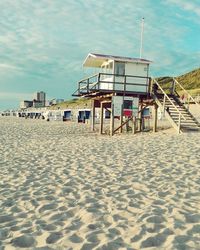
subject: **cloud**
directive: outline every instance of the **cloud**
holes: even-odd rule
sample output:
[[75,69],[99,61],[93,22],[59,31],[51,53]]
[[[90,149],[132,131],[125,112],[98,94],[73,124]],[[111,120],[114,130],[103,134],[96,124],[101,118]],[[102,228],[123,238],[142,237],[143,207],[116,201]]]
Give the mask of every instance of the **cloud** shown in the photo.
[[2,71],[6,70],[11,71],[9,70],[14,71],[19,71],[20,69],[20,68],[14,65],[9,64],[5,63],[0,63],[0,72],[2,69]]
[[185,0],[167,0],[166,2],[177,5],[177,6],[186,11],[189,11],[197,15],[198,16],[200,16],[199,0],[198,2],[198,0],[194,1],[196,0],[191,1]]
[[1,101],[3,99],[10,99],[8,100],[15,99],[20,100],[31,99],[33,98],[33,94],[29,93],[12,92],[11,92],[0,92],[0,97]]
[[[76,1],[68,0],[56,1],[42,0],[38,1],[30,0],[0,0],[0,9],[1,23],[0,28],[0,63],[1,83],[16,92],[23,92],[25,84],[32,92],[34,86],[38,90],[46,89],[53,96],[63,96],[64,92],[68,99],[76,88],[77,81],[83,77],[84,73],[82,63],[89,52],[101,53],[135,57],[139,56],[140,42],[141,18],[145,16],[144,43],[144,51],[143,56],[155,62],[152,67],[152,72],[160,75],[172,72],[176,74],[189,68],[196,67],[199,57],[191,56],[197,54],[199,47],[198,29],[199,15],[198,0],[189,1],[183,0],[150,1],[142,0],[138,1],[128,0],[124,1],[114,0],[106,1],[82,0]],[[188,41],[192,37],[194,41]],[[0,84],[0,92],[2,88]]]
[[20,101],[25,100],[32,100],[33,96],[34,95],[29,93],[11,92],[2,92],[1,90],[0,95],[0,110],[11,109],[18,109],[20,102]]

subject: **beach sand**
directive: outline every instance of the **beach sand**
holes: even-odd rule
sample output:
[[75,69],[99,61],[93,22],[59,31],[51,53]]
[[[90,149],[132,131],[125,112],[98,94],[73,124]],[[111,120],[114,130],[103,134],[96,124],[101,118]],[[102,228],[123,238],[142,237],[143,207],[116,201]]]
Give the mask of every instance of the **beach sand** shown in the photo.
[[173,129],[163,130],[157,133],[130,134],[116,135],[112,137],[90,132],[89,125],[82,124],[55,122],[47,122],[40,120],[26,120],[22,118],[12,118],[2,117],[0,121],[0,249],[57,249],[107,250],[128,249],[200,249],[200,133],[192,133],[177,135]]

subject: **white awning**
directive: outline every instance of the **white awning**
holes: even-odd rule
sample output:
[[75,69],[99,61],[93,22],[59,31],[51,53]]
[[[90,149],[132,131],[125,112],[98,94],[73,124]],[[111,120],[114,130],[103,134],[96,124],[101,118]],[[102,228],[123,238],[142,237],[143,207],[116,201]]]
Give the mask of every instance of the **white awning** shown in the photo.
[[153,62],[145,59],[137,58],[124,57],[118,56],[106,55],[91,53],[89,53],[85,60],[83,64],[84,67],[97,67],[97,68],[101,67],[102,64],[109,61],[113,61],[128,62],[133,62],[138,63],[149,64]]

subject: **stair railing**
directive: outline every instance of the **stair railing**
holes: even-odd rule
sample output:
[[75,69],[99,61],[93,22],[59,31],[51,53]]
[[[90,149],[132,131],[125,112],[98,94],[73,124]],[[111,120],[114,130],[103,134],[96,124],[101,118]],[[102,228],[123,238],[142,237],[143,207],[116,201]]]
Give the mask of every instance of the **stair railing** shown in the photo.
[[181,120],[182,117],[185,121],[186,119],[179,110],[169,97],[160,85],[155,79],[152,79],[152,83],[155,83],[159,88],[164,96],[163,101],[163,106],[162,104],[163,108],[163,112],[165,112],[165,103],[167,98],[169,101],[178,113],[179,115],[179,122],[178,127],[180,128],[178,128],[180,132]]
[[179,113],[178,127],[178,133],[182,132],[181,131],[181,114]]
[[183,90],[187,97],[187,109],[189,110],[190,101],[191,101],[200,108],[200,104],[195,101],[195,100],[187,90],[174,78],[173,79],[175,84],[176,84]]

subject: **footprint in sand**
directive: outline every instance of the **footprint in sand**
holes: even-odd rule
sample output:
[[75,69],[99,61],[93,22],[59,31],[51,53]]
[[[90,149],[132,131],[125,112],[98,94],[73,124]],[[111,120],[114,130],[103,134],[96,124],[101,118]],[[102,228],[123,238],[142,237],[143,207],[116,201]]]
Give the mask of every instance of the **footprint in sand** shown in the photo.
[[82,250],[91,250],[95,248],[98,244],[99,243],[86,243],[79,249]]
[[149,233],[156,233],[161,232],[159,231],[165,227],[165,226],[161,224],[154,224],[153,227],[146,228],[146,231]]
[[63,234],[60,232],[54,232],[52,233],[47,237],[46,242],[47,244],[51,244],[55,243],[63,237]]
[[25,248],[34,247],[36,243],[35,239],[31,236],[27,235],[24,235],[20,236],[16,238],[12,239],[12,241],[11,241],[13,246],[21,248]]
[[186,214],[185,216],[187,224],[188,223],[199,223],[200,221],[200,214]]
[[164,217],[162,216],[155,215],[150,217],[147,219],[147,222],[156,224],[160,224],[166,221]]
[[0,242],[3,240],[5,240],[11,236],[10,231],[9,230],[5,228],[6,229],[0,229]]
[[164,234],[160,233],[162,234],[157,234],[157,235],[152,237],[148,237],[146,240],[142,241],[141,246],[141,248],[159,247],[161,247],[164,242],[166,241],[167,236],[168,235]]
[[105,244],[99,248],[96,249],[99,250],[115,250],[122,249],[126,248],[124,249],[129,249],[127,244],[125,244],[125,243],[121,237],[120,237],[118,238],[117,238]]
[[75,233],[69,237],[70,241],[74,243],[79,243],[83,242],[84,239],[80,237]]
[[191,228],[193,229],[188,230],[187,234],[189,235],[193,235],[191,236],[195,235],[199,237],[199,243],[200,241],[200,224],[196,225],[195,225]]
[[196,248],[192,248],[188,245],[187,244],[188,241],[192,241],[193,243],[195,242],[195,238],[187,236],[188,235],[178,235],[180,236],[176,236],[174,239],[173,244],[173,248],[179,250],[184,250],[195,249],[200,249],[199,246],[200,248],[200,243],[198,248],[194,247]]
[[58,205],[55,203],[52,203],[44,205],[39,209],[39,213],[41,213],[47,210],[51,210],[56,209]]
[[0,218],[0,224],[12,221],[16,218],[15,217],[11,215],[1,215]]
[[91,243],[99,243],[100,241],[97,236],[98,236],[98,232],[91,232],[93,233],[89,233],[86,237],[87,241]]
[[40,226],[43,230],[48,231],[54,231],[58,228],[53,224],[41,224]]
[[64,229],[68,232],[69,231],[76,231],[80,229],[83,224],[84,223],[79,220],[75,220],[73,221],[72,221],[71,225],[68,226]]

